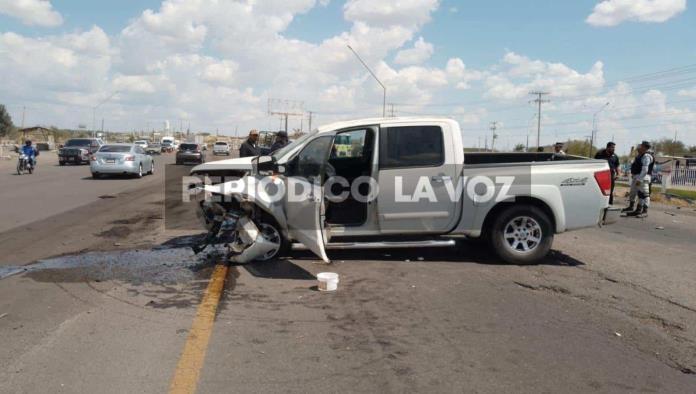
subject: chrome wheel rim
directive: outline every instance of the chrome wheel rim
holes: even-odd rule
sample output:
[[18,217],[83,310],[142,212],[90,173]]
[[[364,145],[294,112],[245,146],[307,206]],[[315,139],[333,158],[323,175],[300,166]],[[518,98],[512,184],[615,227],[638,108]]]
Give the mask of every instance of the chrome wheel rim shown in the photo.
[[278,230],[273,226],[269,224],[265,223],[261,223],[258,227],[264,237],[268,241],[274,244],[274,248],[265,254],[261,256],[256,259],[258,261],[267,261],[273,259],[279,251],[281,245],[282,237]]
[[516,253],[525,254],[533,252],[540,244],[543,236],[542,228],[536,220],[528,216],[520,216],[512,219],[506,224],[503,235],[506,246],[512,251]]

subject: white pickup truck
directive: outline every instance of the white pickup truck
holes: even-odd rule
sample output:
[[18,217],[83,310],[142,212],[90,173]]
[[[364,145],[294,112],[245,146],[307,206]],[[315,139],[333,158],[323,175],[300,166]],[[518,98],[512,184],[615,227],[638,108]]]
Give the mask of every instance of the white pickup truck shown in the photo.
[[379,118],[336,123],[322,127],[269,156],[225,160],[202,164],[192,169],[192,174],[202,179],[198,185],[188,187],[197,197],[199,215],[209,232],[205,241],[193,249],[202,250],[210,244],[226,245],[230,261],[270,260],[286,252],[291,246],[308,249],[328,262],[327,249],[342,249],[442,247],[454,246],[457,237],[484,238],[503,261],[516,264],[532,264],[544,258],[551,248],[555,233],[612,223],[618,216],[618,211],[609,207],[610,174],[607,162],[570,156],[555,156],[551,153],[465,153],[462,134],[456,121],[439,118]]

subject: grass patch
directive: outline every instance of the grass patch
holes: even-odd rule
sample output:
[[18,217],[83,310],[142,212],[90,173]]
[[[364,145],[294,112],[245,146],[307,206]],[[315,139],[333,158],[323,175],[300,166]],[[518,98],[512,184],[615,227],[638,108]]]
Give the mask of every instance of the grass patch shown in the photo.
[[673,189],[667,189],[667,194],[673,195],[678,197],[692,200],[696,200],[696,191],[689,190]]

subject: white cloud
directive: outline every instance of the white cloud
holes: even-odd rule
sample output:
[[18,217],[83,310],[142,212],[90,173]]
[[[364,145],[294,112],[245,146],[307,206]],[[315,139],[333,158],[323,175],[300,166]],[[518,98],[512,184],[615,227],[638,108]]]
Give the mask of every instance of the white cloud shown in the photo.
[[88,92],[104,85],[107,80],[111,62],[111,53],[109,37],[98,27],[94,26],[86,32],[36,38],[32,38],[9,32],[0,35],[0,68],[12,78],[5,78],[2,90],[23,96],[32,92],[44,98],[55,92],[77,91]]
[[615,26],[625,21],[650,22],[655,23],[664,22],[686,10],[687,0],[604,0],[595,6],[593,12],[587,17],[586,22],[591,25],[596,26]]
[[63,23],[63,19],[60,13],[54,10],[49,0],[0,0],[0,14],[4,14],[19,19],[23,24],[33,26],[54,27],[59,26]]
[[696,98],[696,87],[689,89],[683,89],[678,92],[678,95],[685,97],[691,97]]
[[439,6],[439,0],[348,0],[344,6],[344,14],[347,20],[352,21],[361,21],[373,26],[392,26],[396,25],[414,28],[421,26],[430,20],[430,14],[436,10]]
[[582,73],[569,67],[563,63],[546,62],[539,60],[533,60],[513,52],[508,52],[503,58],[497,72],[488,75],[485,82],[487,89],[486,96],[504,100],[518,99],[527,96],[530,91],[536,90],[551,91],[555,97],[565,97],[577,95],[581,93],[586,94],[600,90],[604,86],[603,65],[601,61],[596,62],[587,73]]
[[432,44],[427,42],[421,37],[413,44],[415,45],[411,48],[400,50],[396,55],[394,60],[396,64],[405,65],[414,65],[421,64],[429,59],[432,55],[434,51],[434,48]]

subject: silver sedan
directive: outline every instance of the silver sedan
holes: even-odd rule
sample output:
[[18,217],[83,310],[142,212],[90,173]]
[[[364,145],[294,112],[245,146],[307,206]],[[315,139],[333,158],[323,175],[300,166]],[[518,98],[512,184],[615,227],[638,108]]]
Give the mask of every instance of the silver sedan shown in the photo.
[[128,175],[133,175],[139,178],[146,174],[153,174],[155,169],[155,164],[153,158],[149,155],[139,146],[132,144],[108,144],[102,146],[97,152],[93,154],[90,161],[90,165],[92,176],[96,179],[103,175],[115,175],[119,174]]

